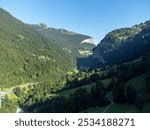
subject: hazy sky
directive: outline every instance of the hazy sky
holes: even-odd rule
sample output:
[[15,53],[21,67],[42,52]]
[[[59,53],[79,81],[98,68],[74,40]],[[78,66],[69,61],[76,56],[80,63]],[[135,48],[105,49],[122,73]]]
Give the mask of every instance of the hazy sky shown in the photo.
[[150,0],[0,0],[0,7],[6,10],[12,14],[14,16],[26,23],[34,24],[41,23],[45,23],[50,27],[59,28],[63,28],[72,31],[80,33],[89,35],[95,38],[95,43],[97,44],[104,36],[104,35],[113,30],[118,28],[125,27],[130,27],[133,25],[143,22],[147,20],[150,20]]

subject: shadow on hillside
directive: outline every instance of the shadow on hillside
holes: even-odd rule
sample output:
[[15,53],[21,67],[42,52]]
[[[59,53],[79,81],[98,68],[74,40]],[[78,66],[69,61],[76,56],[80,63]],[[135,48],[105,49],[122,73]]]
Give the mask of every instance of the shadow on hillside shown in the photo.
[[100,67],[103,65],[99,62],[98,58],[94,58],[90,56],[89,57],[81,58],[77,58],[77,67],[79,70],[83,69],[88,69],[86,68],[90,69],[94,69],[95,68]]

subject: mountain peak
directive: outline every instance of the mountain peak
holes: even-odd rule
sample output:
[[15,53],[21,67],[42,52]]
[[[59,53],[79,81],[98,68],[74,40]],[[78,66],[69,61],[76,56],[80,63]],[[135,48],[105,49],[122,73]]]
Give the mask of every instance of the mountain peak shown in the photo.
[[48,29],[48,26],[47,25],[43,23],[40,23],[36,25],[44,29]]

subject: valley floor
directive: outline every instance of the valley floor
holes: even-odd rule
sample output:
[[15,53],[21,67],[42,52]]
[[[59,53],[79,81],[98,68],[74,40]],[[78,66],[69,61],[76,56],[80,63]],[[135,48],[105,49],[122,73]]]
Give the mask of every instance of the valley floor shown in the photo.
[[[92,107],[86,110],[85,110],[81,112],[88,113],[139,113],[138,109],[133,106],[134,105],[124,104],[120,105],[120,104],[115,103],[110,105],[109,104],[109,108],[108,106],[102,107],[97,107],[99,106],[95,107]],[[150,113],[150,103],[149,103],[145,104],[145,105],[143,109],[143,113]]]

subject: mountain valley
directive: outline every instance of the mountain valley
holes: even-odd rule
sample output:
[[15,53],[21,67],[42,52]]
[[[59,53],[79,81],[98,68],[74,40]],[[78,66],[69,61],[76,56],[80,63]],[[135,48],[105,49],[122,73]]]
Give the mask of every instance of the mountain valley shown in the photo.
[[63,29],[52,28],[42,23],[38,24],[26,24],[12,16],[10,13],[0,8],[0,87],[0,112],[3,113],[19,112],[32,113],[79,113],[83,112],[87,113],[90,112],[111,113],[118,112],[122,113],[141,112],[146,113],[150,112],[150,20],[134,26],[130,28],[125,28],[117,29],[107,34],[100,42],[97,46],[95,45],[92,37]]

